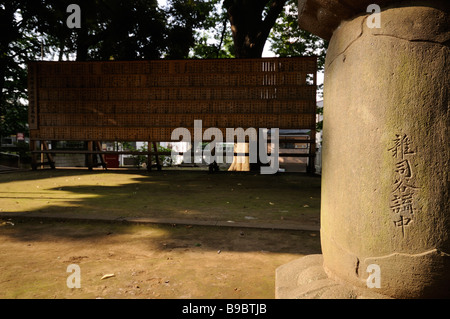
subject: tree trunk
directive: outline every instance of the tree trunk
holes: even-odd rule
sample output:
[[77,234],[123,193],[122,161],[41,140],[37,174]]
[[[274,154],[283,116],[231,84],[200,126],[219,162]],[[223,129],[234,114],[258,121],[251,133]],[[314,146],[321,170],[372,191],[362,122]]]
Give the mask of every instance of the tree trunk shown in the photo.
[[0,12],[0,26],[2,34],[0,38],[0,125],[0,135],[5,134],[4,130],[4,126],[2,122],[5,120],[6,112],[7,114],[6,107],[7,107],[5,99],[4,91],[6,84],[5,80],[7,76],[8,69],[8,65],[12,63],[13,58],[9,56],[10,51],[9,46],[12,42],[20,38],[20,35],[18,31],[17,25],[15,21],[14,14],[17,8],[17,4],[12,2],[8,4],[6,2]]
[[[249,156],[233,156],[233,161],[228,170],[231,171],[250,171],[250,167]],[[248,153],[249,151],[249,144],[247,143],[235,143],[234,146],[234,152],[237,153]]]
[[[224,6],[227,11],[231,26],[233,37],[236,58],[261,58],[267,38],[273,26],[284,7],[287,0],[262,1],[263,0],[224,0]],[[229,171],[250,171],[250,165],[248,156],[234,156]],[[234,146],[235,152],[244,153],[249,153],[249,143],[236,143]]]
[[233,36],[236,58],[261,58],[265,43],[272,28],[284,7],[287,0],[261,1],[263,0],[224,0],[224,6],[227,11],[231,25],[231,29]]
[[[76,29],[77,36],[76,41],[76,61],[87,61],[88,57],[88,54],[90,39],[88,32],[89,29],[87,25],[87,20],[86,16],[89,12],[82,11],[80,16],[81,22],[81,28]],[[79,4],[81,8],[86,8],[88,2],[84,0],[79,0]]]

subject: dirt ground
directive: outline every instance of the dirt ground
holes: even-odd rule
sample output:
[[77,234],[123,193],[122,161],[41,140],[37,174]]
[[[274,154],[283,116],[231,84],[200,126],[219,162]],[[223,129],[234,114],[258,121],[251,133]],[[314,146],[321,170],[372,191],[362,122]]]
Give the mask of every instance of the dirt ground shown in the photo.
[[[190,298],[274,298],[275,268],[304,255],[320,253],[319,231],[273,230],[274,226],[282,227],[306,225],[318,230],[320,203],[320,177],[301,174],[284,174],[268,175],[221,172],[213,175],[203,171],[165,170],[160,172],[71,169],[20,171],[0,175],[0,298],[90,298],[154,298],[159,299]],[[67,278],[73,274],[66,271],[69,265],[80,266],[81,288],[67,288]],[[139,224],[122,222],[134,218],[147,218],[185,221],[175,224]],[[212,226],[196,226],[206,221]],[[266,229],[248,228],[265,225]],[[105,275],[113,276],[102,280]]]
[[[169,299],[214,298],[218,299],[239,298],[274,298],[275,270],[278,266],[308,254],[320,253],[320,241],[318,232],[181,225],[156,225],[109,222],[81,222],[40,219],[1,218],[0,223],[0,298],[50,299],[55,298],[105,298],[136,299],[140,298]],[[67,278],[73,274],[66,271],[71,264],[79,265],[81,288],[67,288]],[[110,278],[102,279],[107,274]]]
[[96,218],[129,218],[186,219],[204,221],[240,222],[261,224],[266,223],[282,226],[296,224],[318,226],[320,206],[320,176],[310,176],[303,174],[287,174],[263,175],[251,173],[237,173],[221,172],[213,175],[203,171],[183,170],[164,170],[160,172],[99,170],[89,171],[85,169],[58,169],[18,172],[7,174],[0,174],[0,217],[6,213],[14,213],[38,216],[58,216]]

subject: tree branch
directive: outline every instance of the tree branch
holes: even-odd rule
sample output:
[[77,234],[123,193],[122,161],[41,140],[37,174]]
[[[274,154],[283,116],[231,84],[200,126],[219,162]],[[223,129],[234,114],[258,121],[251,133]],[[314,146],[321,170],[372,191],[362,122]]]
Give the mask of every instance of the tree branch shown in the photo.
[[276,21],[283,9],[287,1],[288,0],[274,0],[271,5],[269,9],[268,13],[266,17],[262,22],[261,27],[261,31],[259,36],[263,39],[267,39],[270,32],[270,31],[276,22]]
[[219,44],[217,49],[216,58],[218,58],[224,41],[225,33],[226,35],[227,22],[228,20],[226,16],[223,19],[223,23],[222,27],[223,27]]

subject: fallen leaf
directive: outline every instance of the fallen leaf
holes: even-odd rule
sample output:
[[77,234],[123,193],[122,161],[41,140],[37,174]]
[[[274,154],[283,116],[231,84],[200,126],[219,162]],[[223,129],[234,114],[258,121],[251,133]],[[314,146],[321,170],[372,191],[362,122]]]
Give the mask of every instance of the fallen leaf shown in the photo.
[[107,279],[113,277],[115,277],[115,274],[106,274],[100,279],[102,280]]

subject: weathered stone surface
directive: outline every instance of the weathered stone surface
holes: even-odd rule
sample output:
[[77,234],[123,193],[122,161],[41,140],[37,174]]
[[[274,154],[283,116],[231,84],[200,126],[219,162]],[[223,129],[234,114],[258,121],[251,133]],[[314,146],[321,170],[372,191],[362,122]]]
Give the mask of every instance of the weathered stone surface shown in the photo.
[[[352,18],[357,14],[365,12],[368,5],[374,2],[371,0],[349,1],[329,0],[299,0],[299,24],[300,28],[306,30],[327,40],[331,38],[334,30],[340,25],[341,21]],[[393,2],[392,0],[390,1],[379,1],[379,4],[389,2]]]
[[[306,30],[327,40],[329,40],[342,21],[349,19],[353,19],[356,15],[367,13],[367,9],[370,4],[377,4],[383,9],[388,6],[396,3],[402,6],[409,6],[409,1],[387,0],[306,0],[299,0],[298,4],[299,8],[299,24],[300,28]],[[449,2],[445,0],[439,1],[416,1],[416,5],[426,6],[439,8],[448,11]]]
[[[299,23],[302,28],[327,39],[331,38],[325,65],[321,224],[323,268],[319,256],[298,260],[277,269],[277,298],[342,298],[390,296],[396,298],[450,298],[450,237],[449,170],[450,150],[449,131],[450,117],[448,91],[449,85],[450,1],[377,1],[382,7],[380,28],[368,28],[366,8],[373,1],[329,0],[300,0]],[[367,289],[368,265],[379,265],[381,282],[380,288]]]
[[449,123],[448,90],[450,24],[448,12],[431,5],[419,7],[420,1],[408,1],[408,5],[384,8],[381,29],[369,29],[365,22],[368,15],[362,15],[341,23],[335,31],[331,40],[325,66],[322,192],[321,219],[321,235],[324,266],[330,276],[363,288],[368,274],[365,269],[369,263],[380,264],[382,286],[378,291],[383,294],[401,298],[450,297],[450,221],[448,164],[449,160]]
[[363,289],[341,282],[329,278],[322,267],[323,261],[322,255],[309,255],[281,266],[276,271],[276,290],[275,294],[277,299],[387,299],[388,297],[379,294],[369,289]]

